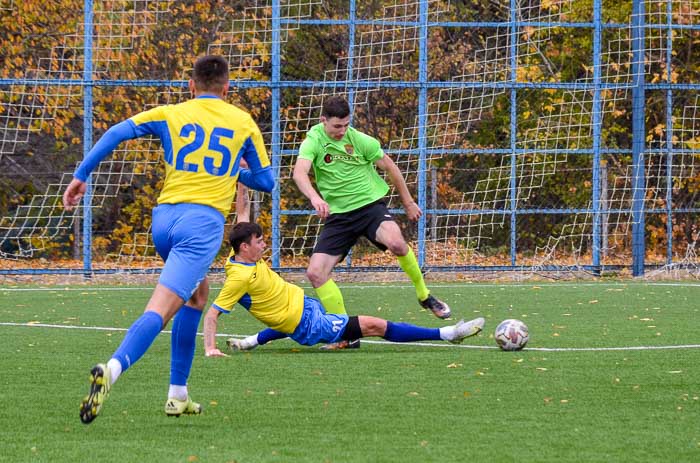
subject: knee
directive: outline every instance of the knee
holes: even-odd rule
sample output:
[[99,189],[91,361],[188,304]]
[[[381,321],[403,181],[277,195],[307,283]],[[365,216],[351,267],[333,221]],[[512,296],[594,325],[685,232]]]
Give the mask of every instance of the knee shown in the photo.
[[206,296],[202,296],[194,294],[190,300],[187,305],[196,309],[203,310],[207,302],[208,297]]
[[314,266],[309,266],[306,271],[306,276],[310,282],[314,287],[318,287],[324,284],[328,279],[328,274],[318,267]]
[[386,246],[389,251],[396,256],[405,256],[408,252],[408,246],[403,239],[394,239],[386,243]]
[[203,310],[205,307],[208,300],[209,291],[209,287],[208,282],[205,280],[200,283],[200,284],[192,295],[186,305],[196,309]]
[[375,317],[367,316],[358,316],[361,331],[364,336],[372,336],[383,337],[386,332],[387,324],[386,320]]

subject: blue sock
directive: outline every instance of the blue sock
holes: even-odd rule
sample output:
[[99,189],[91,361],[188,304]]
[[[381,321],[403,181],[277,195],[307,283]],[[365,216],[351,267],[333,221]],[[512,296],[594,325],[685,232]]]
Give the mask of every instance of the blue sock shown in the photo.
[[258,344],[263,345],[271,341],[288,337],[288,335],[270,328],[266,328],[258,333],[257,336]]
[[439,328],[427,328],[405,323],[395,323],[387,320],[387,327],[386,332],[383,338],[393,342],[407,342],[423,340],[440,340],[440,332]]
[[174,318],[172,329],[171,342],[171,361],[170,384],[186,386],[195,354],[197,330],[203,311],[184,305],[179,310]]
[[142,314],[130,327],[124,339],[112,357],[118,360],[122,366],[122,372],[126,371],[129,367],[138,361],[148,349],[163,327],[163,319],[158,313],[151,311],[147,311]]

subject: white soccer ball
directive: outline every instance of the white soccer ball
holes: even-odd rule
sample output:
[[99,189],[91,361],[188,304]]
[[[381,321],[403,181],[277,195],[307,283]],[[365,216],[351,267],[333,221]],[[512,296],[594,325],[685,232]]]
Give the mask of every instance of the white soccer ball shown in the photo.
[[515,351],[520,350],[525,347],[529,339],[529,331],[527,325],[520,320],[514,319],[508,319],[501,322],[497,327],[494,334],[495,341],[502,350],[507,351]]

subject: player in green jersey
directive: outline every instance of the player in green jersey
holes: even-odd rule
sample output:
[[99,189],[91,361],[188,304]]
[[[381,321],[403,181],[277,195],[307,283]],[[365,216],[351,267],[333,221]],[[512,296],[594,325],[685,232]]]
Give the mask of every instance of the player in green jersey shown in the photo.
[[[309,262],[306,274],[323,305],[329,313],[345,314],[346,310],[341,292],[331,277],[332,270],[347,254],[361,236],[365,237],[381,250],[388,250],[398,258],[399,265],[412,281],[421,306],[432,311],[435,316],[444,319],[451,315],[449,306],[432,295],[426,285],[416,257],[404,238],[400,228],[389,212],[384,199],[390,188],[379,174],[377,168],[386,173],[390,182],[397,191],[407,216],[411,221],[417,221],[423,212],[412,198],[401,172],[391,158],[385,155],[378,140],[350,126],[350,108],[347,100],[340,96],[333,96],[324,100],[320,123],[311,128],[301,145],[292,177],[300,190],[311,202],[318,216],[325,222]],[[312,184],[309,175],[312,167],[318,192]],[[347,342],[338,348],[353,346]]]

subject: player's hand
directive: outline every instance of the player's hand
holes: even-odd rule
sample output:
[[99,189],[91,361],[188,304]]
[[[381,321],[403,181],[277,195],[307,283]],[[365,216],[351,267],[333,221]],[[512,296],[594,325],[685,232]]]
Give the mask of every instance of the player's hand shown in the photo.
[[423,213],[419,206],[415,202],[411,201],[410,203],[403,205],[407,216],[410,220],[415,222],[421,217]]
[[213,348],[215,349],[207,349],[205,352],[205,356],[208,357],[226,357],[230,355],[224,353],[217,348]]
[[74,177],[73,179],[66,189],[63,195],[63,205],[66,210],[71,211],[74,207],[78,205],[86,191],[86,183]]
[[323,199],[320,198],[312,200],[312,204],[318,216],[322,219],[326,219],[329,214],[329,207],[327,203]]

